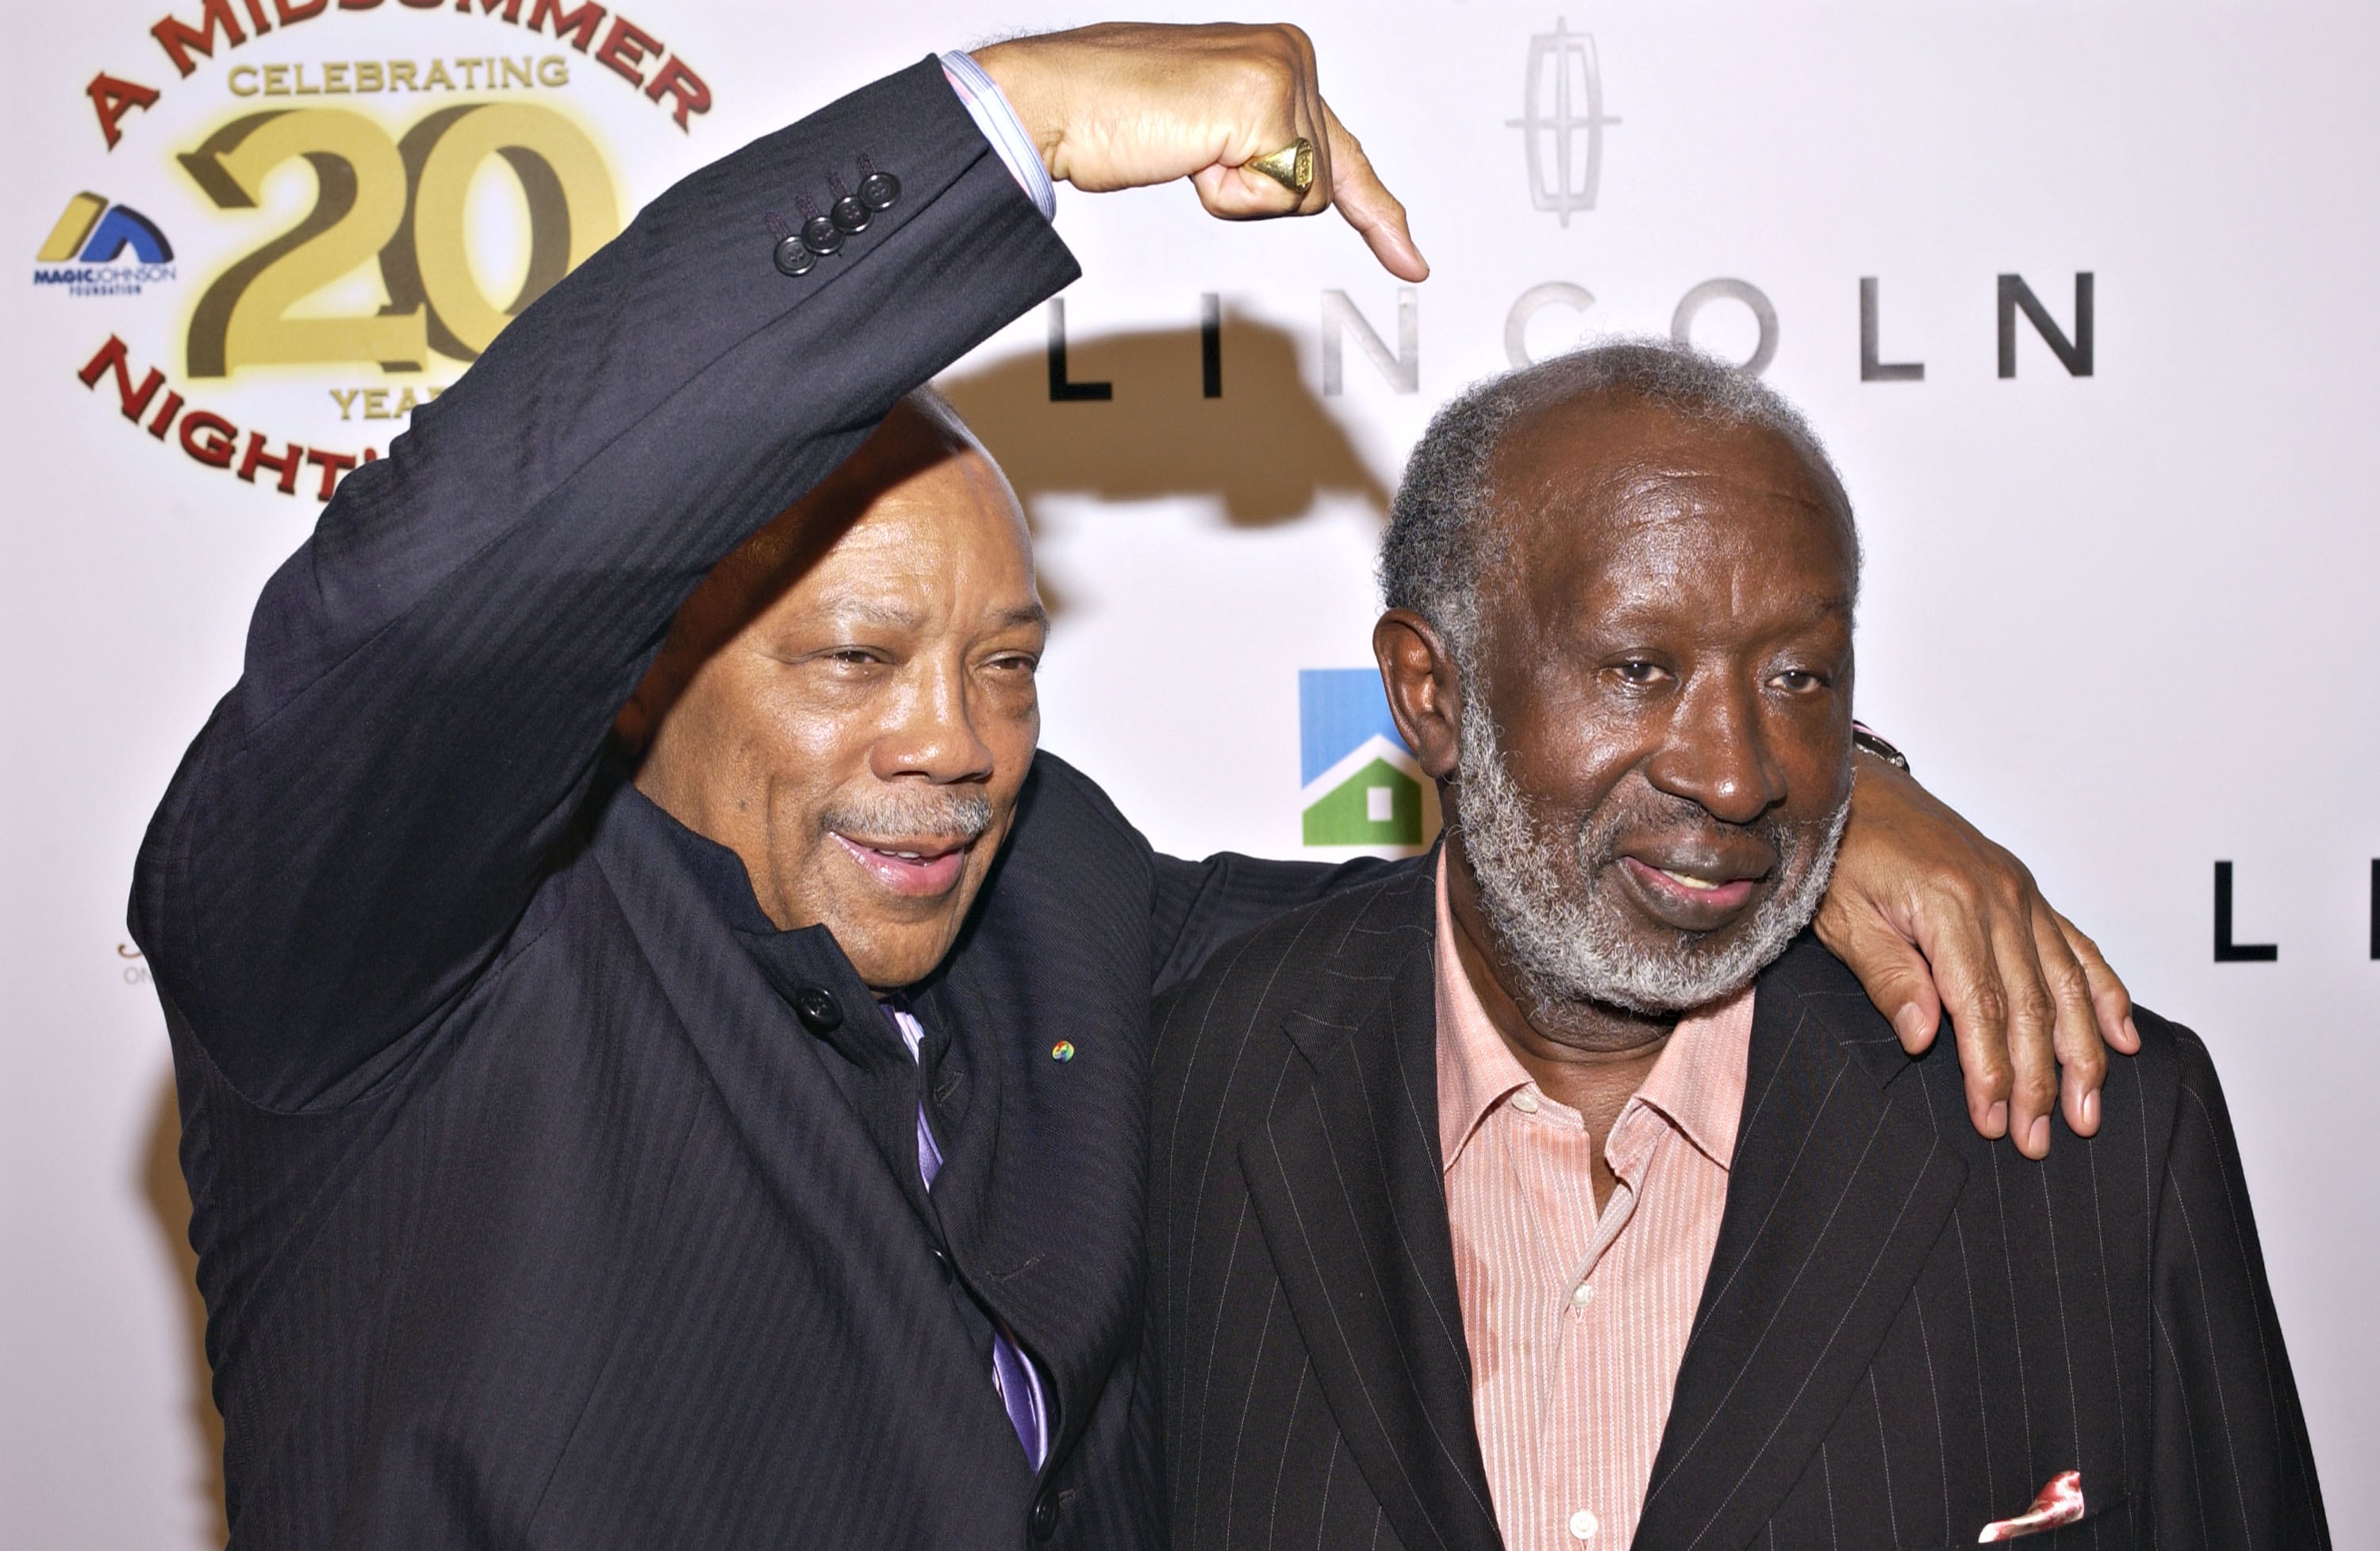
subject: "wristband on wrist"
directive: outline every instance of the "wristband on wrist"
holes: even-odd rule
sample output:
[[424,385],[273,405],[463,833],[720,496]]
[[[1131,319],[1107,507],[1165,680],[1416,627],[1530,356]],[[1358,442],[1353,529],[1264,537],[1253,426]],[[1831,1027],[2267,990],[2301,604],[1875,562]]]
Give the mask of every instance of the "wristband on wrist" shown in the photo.
[[1902,751],[1864,724],[1854,721],[1852,741],[1855,750],[1863,750],[1906,773],[1911,773],[1910,762]]

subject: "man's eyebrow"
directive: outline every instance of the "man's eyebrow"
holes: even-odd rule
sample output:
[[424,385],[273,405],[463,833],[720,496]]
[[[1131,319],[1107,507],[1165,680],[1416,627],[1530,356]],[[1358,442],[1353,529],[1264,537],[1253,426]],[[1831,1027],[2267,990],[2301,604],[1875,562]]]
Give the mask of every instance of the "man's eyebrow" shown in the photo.
[[852,622],[892,629],[917,629],[924,624],[924,616],[913,608],[902,603],[853,595],[835,595],[820,600],[821,612],[833,620]]
[[[897,630],[922,629],[926,615],[906,604],[855,595],[836,595],[820,600],[821,612],[832,619]],[[1002,627],[1030,625],[1047,628],[1047,611],[1038,600],[998,611],[993,623]]]

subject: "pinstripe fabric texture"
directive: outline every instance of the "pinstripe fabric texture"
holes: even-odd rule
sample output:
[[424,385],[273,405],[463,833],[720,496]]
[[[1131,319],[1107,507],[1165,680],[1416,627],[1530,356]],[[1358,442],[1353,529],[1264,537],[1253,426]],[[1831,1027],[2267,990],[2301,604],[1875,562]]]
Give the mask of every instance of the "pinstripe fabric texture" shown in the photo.
[[[1229,935],[1330,884],[1324,868],[1159,858],[1087,780],[1045,754],[1029,772],[1009,843],[951,959],[911,995],[926,1037],[913,1059],[827,931],[770,928],[732,855],[680,829],[603,761],[606,734],[682,600],[717,559],[846,457],[901,394],[1075,276],[1073,261],[928,60],[693,175],[524,313],[380,461],[354,473],[257,605],[244,672],[188,754],[145,839],[133,887],[132,930],[154,965],[174,1046],[235,1548],[654,1548],[1148,1546],[1160,1541],[1148,1416],[1138,1408],[1149,998]],[[865,155],[903,183],[896,204],[800,280],[774,271],[769,221]],[[993,1318],[1033,1357],[1051,1407],[1048,1463],[1031,1470],[990,1378]],[[806,1026],[788,1003],[794,991],[832,993],[842,1022]],[[917,1165],[921,1106],[945,1157],[929,1196]]]
[[[1623,1109],[1607,1140],[1590,1134],[1580,1114],[1539,1090],[1489,1021],[1454,949],[1441,850],[1434,890],[1439,1129],[1456,1278],[1473,1376],[1473,1412],[1500,1526],[1510,1551],[1577,1551],[1581,1545],[1626,1546],[1633,1535],[1722,1218],[1750,1041],[1754,997],[1748,988],[1712,1012],[1681,1021],[1642,1087]],[[1598,1213],[1590,1178],[1597,1149],[1604,1148],[1619,1183]]]
[[[2089,1511],[2082,1522],[2036,1537],[2041,1547],[2320,1547],[2329,1544],[2313,1465],[2221,1095],[2203,1046],[2185,1029],[2142,1012],[2143,1055],[2112,1067],[2096,1139],[2060,1133],[2039,1165],[1972,1133],[1949,1043],[1912,1061],[1846,969],[1806,935],[1760,977],[1728,1201],[1633,1545],[1667,1551],[1753,1547],[1929,1548],[1973,1544],[1983,1523],[2019,1511],[2056,1472],[2080,1470]],[[1163,1008],[1153,1067],[1150,1351],[1163,1408],[1168,1514],[1177,1547],[1493,1547],[1502,1545],[1470,1404],[1474,1378],[1444,1196],[1435,1075],[1434,892],[1427,870],[1410,866],[1278,920],[1226,948]]]

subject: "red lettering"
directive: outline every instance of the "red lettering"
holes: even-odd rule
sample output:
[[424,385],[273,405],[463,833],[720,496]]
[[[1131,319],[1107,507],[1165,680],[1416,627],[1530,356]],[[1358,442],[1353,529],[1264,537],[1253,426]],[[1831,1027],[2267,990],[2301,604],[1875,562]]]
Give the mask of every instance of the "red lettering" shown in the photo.
[[265,15],[263,0],[245,0],[246,7],[256,33],[261,36],[270,32],[273,29]]
[[264,433],[252,430],[237,476],[243,480],[253,483],[259,467],[273,468],[279,474],[278,487],[282,493],[295,495],[298,474],[305,461],[307,449],[294,442],[287,444],[287,450],[277,458],[266,454]]
[[382,0],[339,0],[340,8],[347,10],[368,10],[376,7]]
[[356,467],[358,461],[355,457],[313,448],[308,452],[308,461],[322,467],[323,471],[318,495],[319,500],[327,502],[333,497],[340,476],[346,471]]
[[132,386],[128,367],[128,347],[119,337],[111,334],[106,344],[77,375],[86,387],[95,389],[101,378],[112,370],[115,374],[124,418],[136,422],[164,381],[162,370],[152,368],[137,390]]
[[421,9],[443,8],[445,0],[400,0],[400,4],[412,8]]
[[615,17],[610,32],[595,55],[596,59],[641,89],[644,84],[639,67],[649,54],[658,55],[663,52],[664,45],[621,17]]
[[182,420],[178,439],[186,453],[195,460],[212,467],[226,467],[230,464],[237,442],[237,427],[212,412],[193,411]]
[[552,21],[552,33],[559,39],[570,33],[575,47],[583,54],[587,52],[606,12],[605,6],[588,0],[565,15],[558,0],[535,0],[528,24],[529,30],[538,30],[550,16]]
[[193,28],[169,15],[150,29],[184,78],[192,74],[196,67],[188,51],[194,47],[200,55],[212,57],[215,34],[219,28],[227,38],[227,47],[237,47],[248,41],[227,0],[203,0],[201,13],[203,30]]
[[87,90],[98,116],[108,149],[112,151],[121,137],[119,123],[124,114],[135,108],[144,110],[154,104],[160,95],[157,90],[110,76],[103,72],[94,77]]
[[169,389],[157,415],[151,422],[148,429],[152,436],[163,441],[176,416],[185,402],[182,395]]
[[310,18],[322,13],[327,6],[329,0],[274,0],[275,12],[280,23],[285,26]]
[[688,115],[706,113],[711,104],[711,95],[706,84],[678,58],[671,57],[664,62],[645,92],[650,99],[658,103],[665,93],[675,99],[674,120],[682,131],[689,132]]

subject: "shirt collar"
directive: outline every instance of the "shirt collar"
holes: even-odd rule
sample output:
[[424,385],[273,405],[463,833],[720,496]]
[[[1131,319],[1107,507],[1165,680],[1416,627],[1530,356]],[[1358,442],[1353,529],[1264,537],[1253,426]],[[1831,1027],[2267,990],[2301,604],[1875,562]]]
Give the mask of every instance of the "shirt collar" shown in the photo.
[[1461,963],[1448,898],[1446,850],[1441,846],[1436,867],[1436,925],[1434,956],[1439,1136],[1443,1169],[1451,1169],[1487,1114],[1512,1092],[1532,1081],[1494,1026]]

